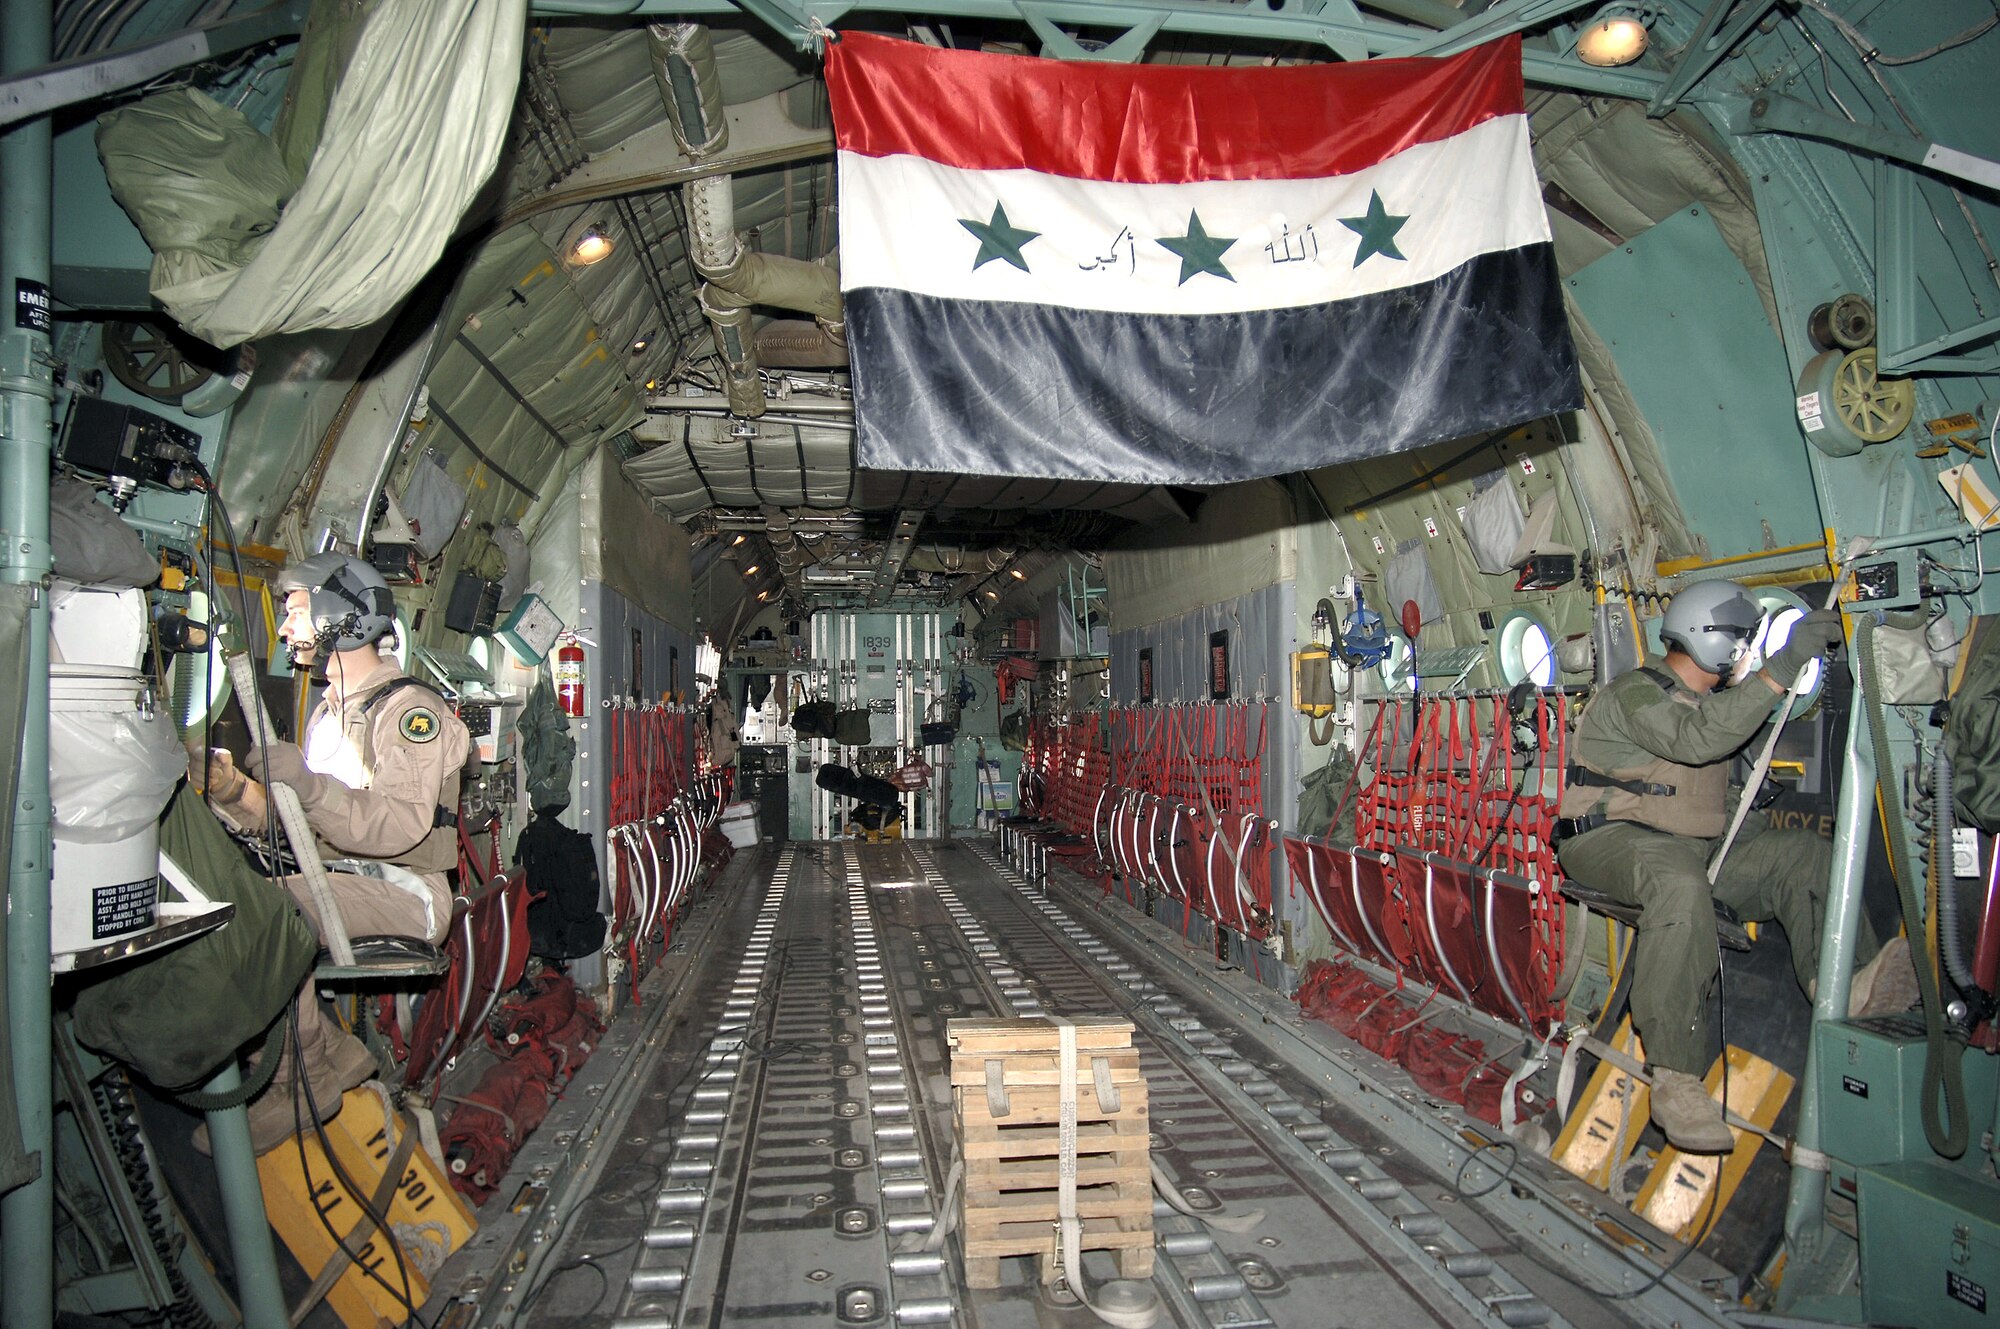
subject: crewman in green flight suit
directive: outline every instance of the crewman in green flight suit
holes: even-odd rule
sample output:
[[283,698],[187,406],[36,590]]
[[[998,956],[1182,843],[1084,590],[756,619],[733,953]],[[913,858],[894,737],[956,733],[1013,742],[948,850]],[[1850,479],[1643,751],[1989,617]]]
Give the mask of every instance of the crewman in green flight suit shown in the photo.
[[[1768,830],[1738,838],[1710,891],[1706,867],[1731,818],[1730,759],[1764,723],[1800,671],[1843,638],[1840,616],[1831,610],[1805,614],[1758,672],[1734,686],[1723,686],[1744,656],[1764,614],[1756,600],[1737,582],[1719,581],[1694,584],[1676,595],[1663,619],[1664,667],[1638,668],[1615,679],[1593,698],[1577,724],[1562,809],[1570,835],[1557,848],[1566,876],[1639,910],[1631,1014],[1652,1071],[1651,1116],[1672,1144],[1689,1153],[1729,1152],[1734,1137],[1700,1080],[1711,1061],[1708,1001],[1720,968],[1712,900],[1724,903],[1746,922],[1776,919],[1785,930],[1800,987],[1812,991],[1832,855],[1831,842],[1808,830]],[[1915,997],[1914,973],[1903,938],[1879,949],[1864,920],[1858,958],[1874,957],[1855,975],[1850,1006],[1852,1014],[1904,1009]]]

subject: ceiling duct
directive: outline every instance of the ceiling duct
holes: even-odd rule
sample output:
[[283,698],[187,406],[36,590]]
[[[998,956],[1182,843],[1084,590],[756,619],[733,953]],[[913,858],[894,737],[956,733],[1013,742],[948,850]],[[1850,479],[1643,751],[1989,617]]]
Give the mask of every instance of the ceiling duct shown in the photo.
[[[705,280],[697,299],[710,324],[716,350],[724,366],[725,388],[732,413],[747,417],[761,416],[766,409],[749,309],[758,304],[810,312],[829,344],[845,345],[837,272],[831,266],[746,251],[734,229],[733,179],[724,174],[693,181],[682,188],[690,227],[689,248],[694,268]],[[656,78],[676,142],[696,162],[726,148],[727,126],[711,41],[706,28],[696,24],[651,25],[648,30]]]
[[902,509],[897,512],[892,531],[883,548],[869,601],[871,606],[878,606],[886,602],[895,592],[900,577],[911,552],[924,515],[920,509]]

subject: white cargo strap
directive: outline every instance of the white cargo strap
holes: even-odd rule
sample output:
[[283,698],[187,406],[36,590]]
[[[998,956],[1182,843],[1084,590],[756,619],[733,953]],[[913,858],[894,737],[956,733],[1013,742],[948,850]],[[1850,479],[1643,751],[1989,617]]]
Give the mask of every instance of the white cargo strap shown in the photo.
[[[1094,1305],[1086,1291],[1081,1264],[1081,1225],[1076,1202],[1078,1054],[1076,1025],[1065,1017],[1051,1016],[1059,1034],[1059,1102],[1058,1211],[1062,1269],[1066,1282],[1081,1304],[1101,1321],[1118,1329],[1148,1329],[1157,1322],[1161,1308],[1157,1298],[1147,1305],[1128,1311]],[[1099,1073],[1108,1078],[1108,1067]]]
[[1177,1185],[1157,1160],[1149,1160],[1155,1194],[1177,1213],[1206,1224],[1218,1230],[1238,1234],[1252,1230],[1264,1220],[1265,1211],[1257,1208],[1240,1214],[1232,1214],[1222,1207],[1212,1211],[1194,1209],[1180,1192]]
[[1556,1093],[1556,1110],[1559,1123],[1566,1123],[1569,1115],[1575,1092],[1578,1061],[1583,1050],[1583,1042],[1578,1031],[1571,1031],[1559,1069]]
[[1096,1099],[1101,1110],[1107,1113],[1114,1113],[1120,1110],[1121,1100],[1119,1092],[1112,1080],[1109,1059],[1101,1055],[1092,1057],[1092,1067]]
[[[322,934],[334,964],[350,968],[355,962],[351,943],[318,852],[316,842],[295,790],[283,783],[267,785],[267,796],[278,812],[278,817],[319,916]],[[273,738],[257,682],[253,662],[248,654],[240,651],[227,657],[228,672],[233,686],[249,721],[253,742],[266,749]]]
[[1520,1067],[1505,1081],[1500,1104],[1501,1128],[1508,1137],[1514,1137],[1518,1126],[1517,1091],[1522,1082],[1548,1065],[1553,1042],[1560,1029],[1559,1025],[1553,1025],[1537,1053],[1524,1059]]

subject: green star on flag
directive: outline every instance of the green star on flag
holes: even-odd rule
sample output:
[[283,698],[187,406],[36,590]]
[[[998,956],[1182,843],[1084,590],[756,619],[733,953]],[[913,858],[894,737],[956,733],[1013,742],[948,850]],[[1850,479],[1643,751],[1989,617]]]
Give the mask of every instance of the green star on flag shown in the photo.
[[1016,227],[1010,223],[1003,206],[997,202],[988,222],[958,218],[959,224],[979,239],[980,245],[973,264],[973,270],[992,260],[1003,259],[1024,273],[1030,271],[1022,253],[1023,247],[1041,234]]
[[1357,268],[1367,259],[1376,254],[1400,261],[1408,261],[1395,245],[1396,234],[1408,220],[1408,216],[1387,213],[1378,191],[1371,191],[1371,198],[1366,215],[1339,219],[1343,225],[1356,233],[1360,238],[1353,266]]
[[1207,234],[1195,212],[1191,210],[1186,234],[1180,237],[1160,237],[1155,241],[1182,259],[1178,284],[1184,284],[1195,275],[1208,273],[1232,282],[1234,278],[1221,263],[1221,256],[1236,242],[1236,238],[1213,237]]

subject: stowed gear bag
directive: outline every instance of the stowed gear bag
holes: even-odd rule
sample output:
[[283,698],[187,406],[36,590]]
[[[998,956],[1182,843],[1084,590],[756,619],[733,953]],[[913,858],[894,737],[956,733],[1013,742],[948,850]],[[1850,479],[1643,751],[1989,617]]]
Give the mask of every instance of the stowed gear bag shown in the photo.
[[835,721],[838,711],[833,703],[822,700],[814,700],[798,704],[794,708],[791,721],[795,736],[802,739],[829,739],[833,737]]
[[1952,783],[1956,812],[1961,821],[1989,834],[2000,833],[2000,615],[1980,615],[1970,622],[1953,676],[1949,718],[1944,739],[1952,765]]
[[564,826],[552,816],[537,814],[519,836],[513,861],[526,870],[527,885],[533,896],[527,912],[531,954],[548,959],[567,960],[594,954],[602,947],[608,926],[599,908],[600,882],[597,857],[591,835]]
[[839,796],[851,798],[862,803],[891,808],[900,807],[900,791],[887,780],[863,774],[833,763],[820,765],[814,780],[819,787]]
[[201,1085],[241,1046],[259,1043],[297,994],[320,948],[309,922],[284,886],[260,876],[198,794],[184,784],[169,807],[161,829],[160,847],[211,900],[234,903],[237,911],[226,925],[187,942],[96,972],[77,994],[74,1009],[75,1033],[82,1044],[127,1063],[160,1088],[178,1090]]

